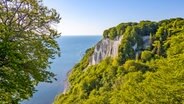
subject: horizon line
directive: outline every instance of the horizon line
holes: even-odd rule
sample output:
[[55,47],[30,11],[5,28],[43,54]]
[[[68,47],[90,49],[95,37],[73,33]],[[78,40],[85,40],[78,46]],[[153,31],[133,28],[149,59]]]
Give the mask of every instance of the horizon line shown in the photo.
[[60,36],[102,36],[102,34],[60,34]]

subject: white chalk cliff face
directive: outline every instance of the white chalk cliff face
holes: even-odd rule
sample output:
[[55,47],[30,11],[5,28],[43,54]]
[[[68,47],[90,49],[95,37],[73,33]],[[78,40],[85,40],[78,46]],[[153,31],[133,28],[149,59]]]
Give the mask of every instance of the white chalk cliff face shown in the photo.
[[150,42],[150,38],[149,37],[151,36],[143,36],[142,38],[144,43],[143,46],[144,49],[148,48],[151,44]]
[[92,65],[98,64],[100,61],[109,56],[112,57],[116,57],[118,54],[118,48],[120,44],[123,37],[124,36],[118,37],[118,36],[113,40],[108,39],[110,38],[105,38],[100,41],[100,43],[99,41],[95,47],[93,55],[90,57],[90,61],[89,64]]
[[[101,41],[97,43],[94,49],[94,52],[90,58],[89,63],[89,65],[94,65],[99,63],[99,62],[107,57],[114,57],[118,56],[118,48],[121,43],[121,41],[123,37],[123,35],[119,37],[118,36],[113,40],[108,39],[110,38],[105,38],[101,40]],[[150,44],[149,37],[150,36],[143,36],[142,38],[144,43],[143,45],[143,49],[145,49],[149,47],[151,43]],[[136,54],[140,54],[141,50],[137,50],[137,43],[133,46],[132,47],[136,53]]]

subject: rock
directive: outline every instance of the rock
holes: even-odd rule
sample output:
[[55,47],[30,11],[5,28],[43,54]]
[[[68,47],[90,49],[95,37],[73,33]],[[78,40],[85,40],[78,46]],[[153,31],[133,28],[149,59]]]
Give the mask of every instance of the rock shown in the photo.
[[118,54],[118,50],[119,44],[120,44],[123,37],[124,36],[118,37],[118,36],[113,40],[108,39],[110,38],[105,38],[100,41],[100,43],[99,41],[95,47],[93,55],[90,57],[90,61],[89,64],[92,65],[98,64],[100,61],[107,57],[116,57]]
[[150,42],[150,38],[149,37],[151,36],[144,36],[142,37],[144,44],[143,45],[143,49],[147,49],[150,45],[151,43]]
[[[118,35],[114,40],[112,40],[108,39],[110,38],[105,38],[101,40],[101,41],[97,43],[95,47],[94,52],[90,58],[89,63],[89,65],[94,65],[99,63],[99,62],[107,57],[114,57],[118,56],[118,48],[121,43],[121,41],[123,37],[123,35],[119,37]],[[151,45],[150,43],[149,36],[142,36],[142,41],[143,39],[144,44],[142,44],[142,49],[138,49],[138,47],[137,49],[138,45],[136,42],[132,47],[132,48],[135,52],[135,55],[139,55],[141,52],[141,51],[146,49]]]

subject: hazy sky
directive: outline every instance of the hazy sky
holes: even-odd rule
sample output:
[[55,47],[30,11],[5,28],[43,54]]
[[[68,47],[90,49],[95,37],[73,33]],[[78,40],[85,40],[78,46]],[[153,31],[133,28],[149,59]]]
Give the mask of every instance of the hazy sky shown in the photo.
[[45,5],[46,5],[50,8],[55,8],[60,14],[62,18],[61,22],[58,27],[59,31],[62,32],[62,35],[101,35],[105,29],[109,28],[110,27],[118,25],[119,23],[126,22],[136,22],[142,20],[149,20],[158,21],[164,19],[172,18],[177,17],[183,17],[184,19],[184,0],[43,0]]

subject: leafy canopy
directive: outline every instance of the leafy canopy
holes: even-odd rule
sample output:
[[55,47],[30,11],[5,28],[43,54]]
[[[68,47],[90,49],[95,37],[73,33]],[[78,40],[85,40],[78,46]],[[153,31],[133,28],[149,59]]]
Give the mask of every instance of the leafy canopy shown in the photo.
[[[117,36],[124,35],[119,48],[118,58],[111,58],[109,57],[103,60],[98,64],[89,66],[89,61],[85,59],[90,58],[92,50],[87,52],[83,59],[72,70],[68,78],[70,83],[68,90],[63,94],[58,95],[55,99],[54,104],[140,104],[184,104],[184,38],[184,19],[180,18],[175,18],[158,22],[142,21],[139,23],[129,24],[131,23],[123,23],[117,26],[117,32],[113,35],[112,34],[111,29],[104,32],[104,38],[113,38],[109,36]],[[141,38],[145,36],[150,37],[150,47],[144,47],[142,42],[146,42]],[[137,48],[135,49],[131,46],[135,46],[137,43]],[[118,64],[113,64],[118,62]]]
[[59,23],[60,17],[58,13],[53,9],[49,9],[43,5],[42,0],[0,0],[0,59],[0,103],[5,104],[18,103],[20,100],[27,99],[35,92],[35,86],[40,82],[50,82],[54,76],[54,74],[48,71],[49,66],[51,62],[47,59],[54,58],[57,53],[59,56],[59,48],[57,42],[54,40],[60,35],[54,28],[54,24]]

